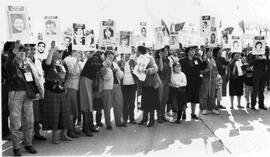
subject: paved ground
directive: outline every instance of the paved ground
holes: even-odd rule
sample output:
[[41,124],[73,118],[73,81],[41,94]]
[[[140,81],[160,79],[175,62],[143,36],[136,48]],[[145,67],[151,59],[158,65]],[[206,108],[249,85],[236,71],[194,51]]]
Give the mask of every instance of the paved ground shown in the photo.
[[[218,156],[226,156],[230,155],[239,156],[254,156],[260,154],[266,156],[270,156],[270,111],[265,111],[261,110],[255,111],[249,109],[239,110],[238,109],[232,110],[229,109],[229,98],[224,98],[222,102],[228,109],[223,110],[219,116],[213,115],[209,115],[205,116],[200,114],[201,120],[195,121],[190,119],[189,109],[187,110],[188,114],[187,120],[178,125],[169,123],[161,124],[155,123],[155,127],[149,128],[142,126],[129,124],[127,128],[113,128],[113,131],[108,131],[104,128],[101,128],[101,132],[92,137],[83,136],[68,142],[63,142],[57,145],[51,144],[50,132],[41,132],[49,139],[46,141],[34,141],[34,146],[38,151],[40,156],[77,156],[81,155],[102,156],[106,156],[111,155],[118,156],[122,155],[127,156],[140,156],[144,155],[155,156],[167,156],[165,155],[180,156],[184,154],[187,156],[192,156],[196,155],[203,156],[207,156],[211,155]],[[11,143],[4,141],[2,155],[7,156],[12,155],[12,150]],[[266,106],[270,107],[270,92],[265,93],[266,98],[265,102]],[[141,120],[141,113],[136,111],[137,121]],[[243,97],[242,99],[242,106],[246,105]],[[31,155],[26,153],[22,148],[23,155]]]

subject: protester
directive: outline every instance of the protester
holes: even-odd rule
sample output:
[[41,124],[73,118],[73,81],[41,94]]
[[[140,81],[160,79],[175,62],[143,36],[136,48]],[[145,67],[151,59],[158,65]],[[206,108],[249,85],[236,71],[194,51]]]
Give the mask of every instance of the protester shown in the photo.
[[217,79],[218,71],[215,61],[212,54],[212,49],[208,48],[206,50],[206,56],[203,56],[203,60],[204,68],[206,68],[202,70],[203,77],[202,80],[201,93],[201,97],[202,103],[201,101],[202,109],[203,109],[202,114],[206,115],[209,111],[213,113],[218,115],[219,113],[216,109],[215,99],[216,95],[216,83]]
[[65,86],[67,90],[67,95],[70,112],[70,118],[71,124],[69,129],[68,130],[68,136],[74,138],[78,138],[80,133],[81,132],[76,131],[75,127],[75,123],[77,118],[79,114],[78,107],[78,100],[77,95],[78,97],[80,76],[82,69],[81,65],[80,67],[81,57],[81,51],[79,51],[73,50],[72,54],[71,55],[66,57],[63,62],[67,69],[67,75],[66,79]]
[[240,53],[233,53],[231,57],[232,57],[232,59],[229,66],[229,76],[228,74],[229,82],[229,93],[231,102],[231,106],[230,109],[234,109],[234,96],[237,96],[238,105],[236,106],[240,109],[242,109],[245,107],[241,106],[241,97],[243,94],[243,75],[242,66],[243,66],[240,56],[241,58]]
[[134,115],[135,103],[136,91],[137,87],[135,82],[136,76],[132,73],[134,68],[132,65],[132,63],[130,60],[130,54],[125,54],[124,57],[124,63],[122,71],[123,71],[124,75],[122,83],[123,99],[123,120],[126,125],[128,119],[131,124],[136,124],[135,118]]
[[33,74],[33,70],[29,64],[25,62],[25,54],[26,50],[23,46],[19,46],[19,48],[14,48],[9,55],[9,60],[7,64],[8,80],[9,78],[8,87],[8,96],[9,100],[8,102],[10,114],[10,127],[11,137],[13,145],[13,150],[14,156],[21,156],[20,147],[20,132],[19,130],[22,126],[23,134],[23,142],[25,146],[26,151],[35,155],[37,152],[32,145],[32,136],[34,122],[33,113],[33,103],[32,99],[38,98],[41,93],[40,88],[38,82],[38,77]]
[[80,83],[79,87],[80,93],[80,98],[81,110],[83,113],[83,127],[82,132],[86,134],[88,136],[93,136],[92,132],[99,132],[99,130],[94,126],[93,119],[93,83],[96,78],[97,73],[100,71],[103,66],[102,63],[104,59],[104,54],[102,51],[98,51],[90,57],[88,59],[84,66],[84,67],[81,73]]
[[187,82],[185,74],[182,72],[181,71],[181,67],[180,63],[176,63],[178,62],[172,64],[172,73],[170,81],[170,95],[169,99],[173,101],[175,98],[176,100],[176,101],[173,108],[175,108],[174,111],[177,112],[177,117],[175,121],[174,122],[178,124],[180,124],[181,114],[182,116],[183,111],[182,111],[184,106],[186,103],[186,90],[185,88],[187,84]]
[[202,63],[200,59],[196,57],[194,57],[195,53],[192,47],[188,47],[187,49],[186,47],[186,58],[180,60],[180,63],[182,66],[183,71],[187,78],[186,97],[187,97],[186,101],[191,103],[191,118],[194,119],[198,119],[197,115],[195,113],[196,103],[199,103],[199,96],[201,81],[200,74],[200,70],[204,70],[201,68],[203,68]]
[[150,114],[150,120],[148,124],[147,123],[147,127],[152,127],[154,124],[155,119],[154,118],[154,110],[157,109],[158,111],[159,107],[159,99],[158,90],[157,90],[162,84],[158,75],[157,74],[158,68],[155,62],[153,57],[148,54],[146,54],[147,52],[145,47],[143,46],[138,46],[138,53],[139,55],[147,58],[150,60],[144,72],[146,74],[146,78],[144,82],[143,80],[142,87],[142,93],[141,104],[141,108],[143,112],[143,117],[139,125],[142,125],[148,122],[148,114]]
[[[42,65],[45,75],[45,84],[44,82],[45,94],[44,99],[40,105],[42,117],[43,126],[43,130],[52,130],[52,144],[59,144],[59,139],[66,141],[71,141],[71,138],[67,134],[67,130],[69,127],[70,121],[69,106],[67,103],[67,97],[65,93],[65,86],[64,88],[65,82],[66,70],[64,66],[62,61],[62,57],[63,51],[58,50],[55,46],[55,41],[52,41],[51,46],[49,50],[49,54],[46,60],[43,60]],[[58,130],[61,130],[61,137],[59,134]]]

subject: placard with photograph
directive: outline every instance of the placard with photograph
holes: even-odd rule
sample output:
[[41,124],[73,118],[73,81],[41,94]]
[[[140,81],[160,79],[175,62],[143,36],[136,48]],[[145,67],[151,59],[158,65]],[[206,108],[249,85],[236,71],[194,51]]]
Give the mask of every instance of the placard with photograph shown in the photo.
[[154,45],[155,49],[160,49],[164,47],[165,46],[164,42],[165,43],[164,35],[162,31],[162,27],[155,27],[154,30],[154,35],[155,39],[154,42],[155,40]]
[[131,32],[129,31],[120,31],[119,36],[118,51],[120,53],[126,54],[127,53],[131,53]]
[[45,33],[44,33],[47,38],[53,38],[58,35],[60,35],[60,22],[58,16],[46,16],[44,17],[45,23],[44,21],[45,27]]
[[177,33],[172,33],[171,31],[170,36],[169,43],[170,49],[176,49],[174,50],[179,49],[179,34]]
[[231,36],[231,52],[237,52],[241,53],[242,51],[242,44],[240,36]]
[[201,37],[205,37],[209,35],[211,30],[211,17],[209,16],[200,16],[200,35]]
[[100,24],[100,36],[101,46],[107,47],[108,46],[113,46],[113,48],[116,44],[116,40],[115,38],[116,34],[115,30],[116,24],[115,26],[115,21],[111,20],[106,20],[108,21],[101,21]]
[[212,47],[216,47],[217,45],[217,31],[216,27],[212,27],[211,30],[211,31],[209,38],[208,42],[209,40],[209,46]]
[[253,46],[252,53],[254,55],[264,55],[265,53],[266,42],[265,38],[266,40],[265,36],[254,36],[253,42]]

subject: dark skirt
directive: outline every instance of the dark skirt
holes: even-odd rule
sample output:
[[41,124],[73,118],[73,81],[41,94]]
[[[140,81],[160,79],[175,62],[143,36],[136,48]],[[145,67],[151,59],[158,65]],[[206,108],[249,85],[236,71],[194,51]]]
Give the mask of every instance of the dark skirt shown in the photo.
[[229,95],[232,96],[242,96],[243,94],[243,77],[239,77],[235,78],[230,78],[229,83]]
[[148,111],[146,112],[152,111],[156,109],[157,111],[160,107],[160,104],[158,90],[153,87],[142,87],[142,91],[141,104],[142,107],[140,108],[144,111]]
[[36,100],[34,101],[33,102],[33,108],[34,118],[34,122],[41,122],[40,111],[40,102],[43,100]]
[[65,93],[57,93],[47,90],[45,90],[45,93],[43,101],[40,104],[41,113],[43,125],[43,130],[51,130],[66,129],[69,127],[70,121],[69,106],[67,102],[67,97]]
[[67,98],[69,106],[70,112],[68,112],[72,115],[74,116],[72,117],[78,117],[78,100],[77,95],[78,97],[78,91],[74,89],[70,88],[68,88],[67,91]]
[[201,78],[199,79],[187,80],[186,93],[186,100],[187,104],[188,102],[195,103],[200,103],[200,90],[201,82]]
[[93,103],[93,107],[95,111],[102,111],[100,110],[104,109],[103,103],[102,102],[101,97],[97,98],[94,97]]

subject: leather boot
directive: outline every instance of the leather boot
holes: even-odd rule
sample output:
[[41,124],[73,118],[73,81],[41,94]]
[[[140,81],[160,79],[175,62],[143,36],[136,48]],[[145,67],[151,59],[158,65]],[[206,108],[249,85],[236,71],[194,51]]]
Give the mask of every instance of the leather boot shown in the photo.
[[93,113],[91,112],[89,112],[90,124],[89,126],[92,133],[93,132],[96,133],[94,132],[99,132],[99,128],[98,130],[94,125],[93,120]]
[[98,112],[96,112],[96,123],[98,127],[103,127],[103,125],[101,121],[102,115],[102,113]]
[[87,134],[85,135],[90,137],[93,136],[93,135],[90,129],[90,116],[88,112],[83,112],[83,127],[82,132],[85,134]]

